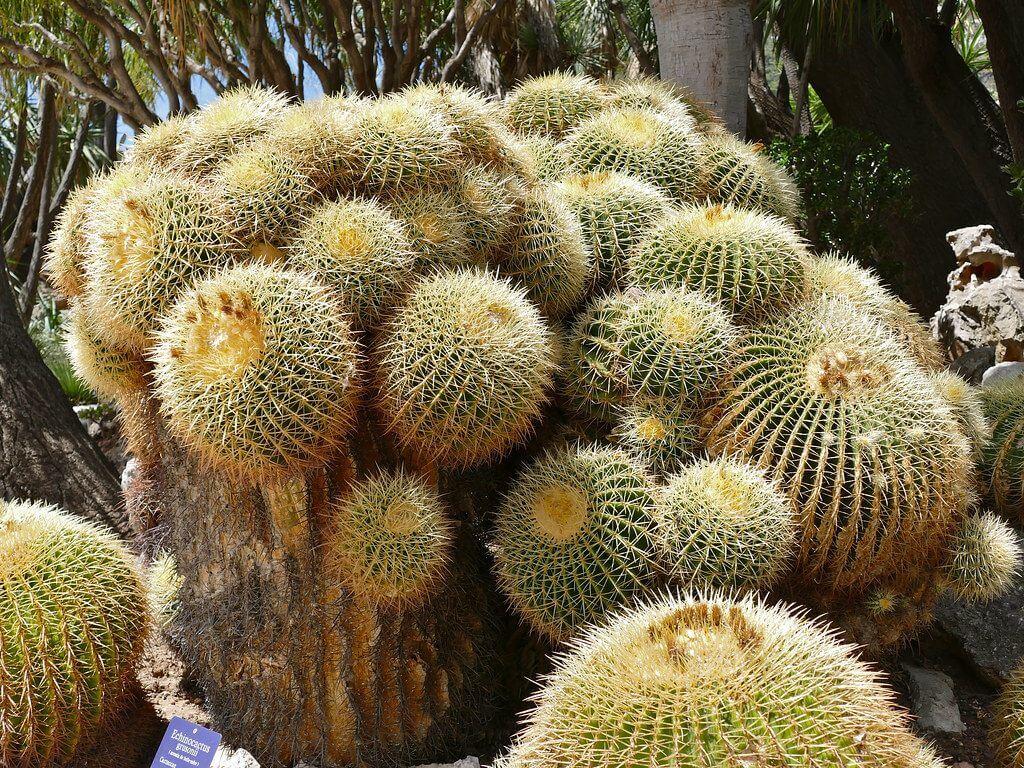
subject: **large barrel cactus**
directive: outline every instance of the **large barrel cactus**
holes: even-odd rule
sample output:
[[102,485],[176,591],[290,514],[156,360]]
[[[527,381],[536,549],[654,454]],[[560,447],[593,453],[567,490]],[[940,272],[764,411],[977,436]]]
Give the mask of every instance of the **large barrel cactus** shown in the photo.
[[133,559],[112,535],[52,507],[29,503],[0,501],[0,764],[9,768],[28,768],[69,764],[78,750],[98,735],[99,729],[115,720],[126,696],[146,636],[149,612],[148,595]]
[[[683,94],[649,81],[603,84],[572,75],[526,81],[501,103],[460,87],[422,85],[374,101],[336,96],[298,105],[259,89],[242,90],[139,134],[129,156],[68,207],[52,245],[48,273],[75,305],[69,344],[82,375],[118,404],[140,470],[127,493],[129,511],[153,545],[173,555],[180,581],[169,631],[206,689],[216,726],[272,766],[303,760],[327,767],[440,758],[457,744],[485,737],[513,649],[500,641],[518,615],[546,643],[555,643],[669,580],[777,589],[836,613],[859,639],[881,645],[899,640],[925,617],[971,502],[972,450],[952,406],[909,342],[921,329],[866,271],[829,292],[814,284],[827,269],[795,229],[799,206],[790,181],[755,150],[731,139]],[[722,478],[717,493],[696,499],[681,476],[700,477],[703,466]],[[879,590],[897,595],[900,611],[877,611]]]

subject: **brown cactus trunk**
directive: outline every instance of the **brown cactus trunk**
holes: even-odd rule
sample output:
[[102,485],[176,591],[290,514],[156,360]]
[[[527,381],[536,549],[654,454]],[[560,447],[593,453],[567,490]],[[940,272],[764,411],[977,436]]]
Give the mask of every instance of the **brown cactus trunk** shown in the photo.
[[425,605],[408,611],[360,602],[331,580],[326,564],[333,535],[327,514],[332,501],[342,497],[352,480],[353,467],[346,457],[291,482],[255,484],[236,480],[198,465],[161,428],[152,403],[147,397],[126,411],[127,431],[142,463],[135,488],[128,489],[129,508],[135,520],[155,520],[159,546],[173,553],[182,582],[172,638],[205,690],[214,722],[229,741],[244,746],[266,766],[289,765],[302,759],[319,766],[388,765],[445,758],[485,739],[482,731],[496,704],[489,696],[498,614],[478,544],[464,532],[449,579]]

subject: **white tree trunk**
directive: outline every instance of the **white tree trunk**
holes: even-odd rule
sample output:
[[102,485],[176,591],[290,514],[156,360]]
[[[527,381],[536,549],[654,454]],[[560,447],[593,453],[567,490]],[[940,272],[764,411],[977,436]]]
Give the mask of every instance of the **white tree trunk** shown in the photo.
[[745,135],[747,90],[752,42],[752,23],[749,0],[651,0],[651,8],[657,35],[661,78],[683,85],[715,111],[733,132]]

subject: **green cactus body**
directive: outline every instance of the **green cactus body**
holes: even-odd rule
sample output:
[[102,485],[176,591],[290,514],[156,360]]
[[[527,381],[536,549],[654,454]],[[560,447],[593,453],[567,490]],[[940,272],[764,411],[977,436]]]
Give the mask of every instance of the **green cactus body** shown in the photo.
[[331,525],[334,532],[327,547],[331,573],[345,584],[352,593],[367,601],[405,605],[422,601],[447,575],[455,529],[435,490],[421,479],[399,472],[380,474],[370,478],[355,488],[351,496],[331,509]]
[[225,216],[228,229],[243,246],[251,249],[253,245],[265,243],[279,249],[295,236],[301,223],[302,213],[317,202],[319,197],[313,182],[289,155],[275,152],[272,143],[257,141],[237,152],[220,166],[211,178],[225,208]]
[[929,378],[938,390],[940,395],[950,404],[963,432],[970,440],[976,464],[983,462],[985,450],[992,436],[992,431],[985,414],[985,406],[980,389],[972,385],[953,371],[942,370],[929,374]]
[[79,747],[87,742],[115,716],[142,650],[148,626],[148,604],[142,580],[128,554],[112,536],[51,507],[22,502],[0,502],[0,697],[0,764],[12,768],[69,764]]
[[593,255],[584,239],[580,224],[565,203],[548,188],[539,188],[528,192],[516,216],[513,234],[514,240],[506,251],[494,254],[494,260],[501,274],[510,277],[524,286],[530,297],[547,316],[555,318],[564,316],[584,300],[592,283],[595,265]]
[[609,418],[614,406],[620,402],[623,392],[620,367],[618,324],[633,301],[619,293],[595,298],[577,320],[570,334],[562,378],[563,388],[571,405],[577,412]]
[[866,589],[880,579],[899,592],[931,581],[970,498],[970,446],[948,404],[887,330],[849,302],[824,299],[801,306],[788,316],[753,329],[744,337],[730,379],[723,384],[721,401],[707,415],[709,452],[741,455],[765,468],[802,515],[797,575],[814,583],[816,594],[826,605],[846,592]]
[[703,107],[687,92],[675,84],[649,77],[641,77],[612,81],[610,85],[610,99],[609,108],[624,109],[649,109],[660,113],[684,126],[700,128],[717,122],[717,118]]
[[108,400],[117,400],[128,395],[144,390],[146,386],[143,361],[136,353],[116,348],[108,344],[96,334],[94,324],[85,306],[78,305],[70,309],[63,326],[64,332],[63,344],[76,374],[99,395]]
[[413,281],[417,255],[402,223],[377,201],[357,198],[324,203],[314,210],[287,251],[287,265],[318,274],[325,283],[337,289],[354,325],[363,328],[375,326],[383,313],[392,307]]
[[701,460],[682,468],[666,479],[666,485],[659,497],[659,519],[664,529],[664,563],[672,578],[681,584],[700,588],[710,586],[734,589],[759,589],[769,587],[781,578],[795,549],[797,532],[795,515],[787,500],[757,467],[732,459]]
[[1011,379],[980,389],[985,414],[992,431],[992,438],[984,452],[984,476],[989,479],[988,492],[997,510],[1008,517],[1019,521],[1024,520],[1024,379]]
[[621,613],[583,636],[558,660],[510,753],[496,764],[502,768],[591,768],[687,765],[723,768],[742,765],[889,768],[928,768],[939,764],[929,749],[909,732],[907,717],[893,706],[893,694],[881,684],[878,674],[855,657],[853,648],[840,642],[826,624],[809,620],[787,606],[769,607],[750,597],[738,601],[698,596],[662,598]]
[[249,86],[232,89],[187,118],[184,123],[180,145],[169,168],[198,178],[209,172],[234,152],[244,147],[273,128],[276,122],[288,115],[291,109],[286,96],[275,91],[257,86]]
[[1024,768],[1024,667],[1018,667],[1006,682],[996,703],[994,723],[992,729],[992,739],[998,751],[999,765],[1005,768]]
[[84,186],[71,191],[57,217],[48,243],[43,269],[51,286],[65,298],[75,298],[82,294],[84,287],[84,263],[87,257],[88,242],[87,237],[88,207],[101,177],[95,177]]
[[460,146],[453,136],[453,128],[444,116],[424,106],[411,104],[397,96],[372,102],[360,110],[353,125],[352,154],[347,160],[354,186],[367,195],[387,195],[399,190],[415,189],[428,184],[442,185],[453,181],[460,163]]
[[458,196],[448,187],[427,187],[414,189],[391,197],[388,202],[391,210],[406,226],[416,257],[416,268],[421,271],[429,271],[438,268],[453,268],[467,265],[479,260],[471,242],[471,236],[467,211]]
[[519,138],[519,145],[531,174],[541,181],[556,181],[564,174],[569,164],[561,143],[548,136],[539,134],[528,134]]
[[131,190],[107,194],[90,221],[89,232],[90,257],[86,265],[88,301],[99,334],[111,345],[139,350],[147,346],[149,333],[157,317],[172,303],[178,293],[210,268],[226,266],[237,253],[237,247],[225,233],[223,219],[217,214],[216,195],[192,182],[164,174],[154,174],[143,179]]
[[721,304],[742,322],[755,322],[786,308],[804,296],[806,247],[797,232],[781,220],[771,216],[737,208],[706,204],[689,206],[668,215],[628,254],[628,284],[646,289],[682,286],[704,293]]
[[699,163],[702,149],[700,139],[691,127],[649,109],[615,109],[605,111],[583,123],[566,137],[562,150],[574,172],[615,171],[628,174],[651,183],[678,201],[689,201],[699,193]]
[[390,322],[379,350],[380,406],[389,428],[403,444],[414,448],[431,461],[442,464],[471,465],[498,456],[529,436],[547,398],[555,365],[552,337],[539,314],[522,291],[484,272],[465,270],[438,274],[421,280]]
[[153,355],[157,393],[170,430],[208,462],[231,473],[252,476],[286,474],[323,463],[353,426],[358,350],[341,305],[333,293],[304,274],[258,264],[240,266],[211,277],[183,296],[163,321]]
[[623,273],[626,254],[670,208],[669,199],[654,186],[622,174],[611,172],[598,172],[564,177],[554,188],[555,193],[575,215],[580,223],[584,238],[596,258],[595,281],[598,288],[614,284]]
[[512,245],[516,234],[513,223],[516,213],[520,210],[526,194],[526,187],[522,178],[500,172],[490,167],[476,165],[468,167],[460,176],[454,190],[465,217],[466,231],[473,256],[485,257]]
[[716,132],[705,137],[702,161],[705,193],[711,202],[764,211],[792,223],[800,214],[800,197],[798,188],[785,171],[762,153],[760,144],[749,145],[727,132]]
[[624,314],[618,325],[622,379],[629,392],[638,396],[693,403],[704,399],[728,370],[733,345],[737,338],[737,332],[726,314],[718,305],[701,295],[682,288],[676,288],[649,293],[638,297]]
[[944,353],[931,334],[927,324],[902,300],[883,286],[877,275],[850,259],[834,254],[811,256],[805,262],[808,281],[808,294],[813,297],[827,297],[847,300],[884,324],[926,370],[936,372],[944,370],[946,361]]
[[658,476],[664,476],[679,470],[684,463],[701,451],[700,428],[689,409],[675,402],[654,398],[631,398],[616,409],[615,424],[612,437]]
[[525,470],[514,482],[498,514],[493,542],[499,583],[514,607],[535,630],[555,640],[564,640],[582,626],[598,620],[610,611],[644,593],[654,579],[656,543],[654,483],[637,461],[621,450],[599,447],[571,446],[549,452]]
[[957,595],[968,600],[990,600],[1000,595],[1010,587],[1020,570],[1022,553],[1016,534],[1012,528],[1000,518],[990,512],[969,515],[951,543],[949,557],[944,568],[945,583]]
[[354,170],[349,160],[353,156],[356,138],[356,118],[362,105],[360,99],[335,96],[302,103],[292,108],[261,138],[260,143],[270,155],[282,157],[300,174],[312,182],[318,190],[325,193],[346,191],[354,181]]
[[599,83],[589,77],[556,73],[547,76],[532,78],[524,82],[510,92],[505,103],[506,122],[512,129],[525,134],[539,134],[557,139],[584,120],[599,112],[606,103],[607,95]]

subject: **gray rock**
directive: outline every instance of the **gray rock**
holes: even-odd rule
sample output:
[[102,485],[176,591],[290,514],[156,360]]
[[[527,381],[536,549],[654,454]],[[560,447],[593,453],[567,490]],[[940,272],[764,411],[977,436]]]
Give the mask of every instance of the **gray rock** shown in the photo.
[[1012,361],[998,363],[986,370],[982,378],[982,385],[986,386],[1001,381],[1018,378],[1024,375],[1024,362]]
[[973,385],[979,385],[986,370],[995,365],[996,349],[994,345],[989,345],[966,351],[948,366],[950,371],[960,376]]
[[992,227],[980,226],[951,232],[946,236],[957,257],[958,265],[947,277],[949,288],[946,301],[931,320],[932,333],[953,360],[971,349],[1008,340],[1024,340],[1024,283],[1016,256],[995,242]]
[[903,662],[902,666],[907,673],[912,703],[912,710],[916,716],[918,727],[928,731],[946,733],[961,733],[967,729],[961,718],[959,709],[953,689],[953,680],[943,673]]
[[215,756],[212,764],[212,768],[261,768],[259,763],[249,752],[244,749],[233,749],[229,747],[220,746]]
[[1006,593],[986,603],[961,601],[947,594],[940,600],[936,609],[937,627],[945,632],[979,674],[991,684],[998,685],[1006,681],[1024,656],[1024,579],[1019,579]]
[[132,457],[127,460],[124,469],[121,474],[121,487],[123,492],[127,491],[138,474],[139,464],[137,458]]
[[437,763],[419,766],[416,768],[480,768],[480,763],[478,758],[474,756],[468,756],[450,764],[437,764]]

